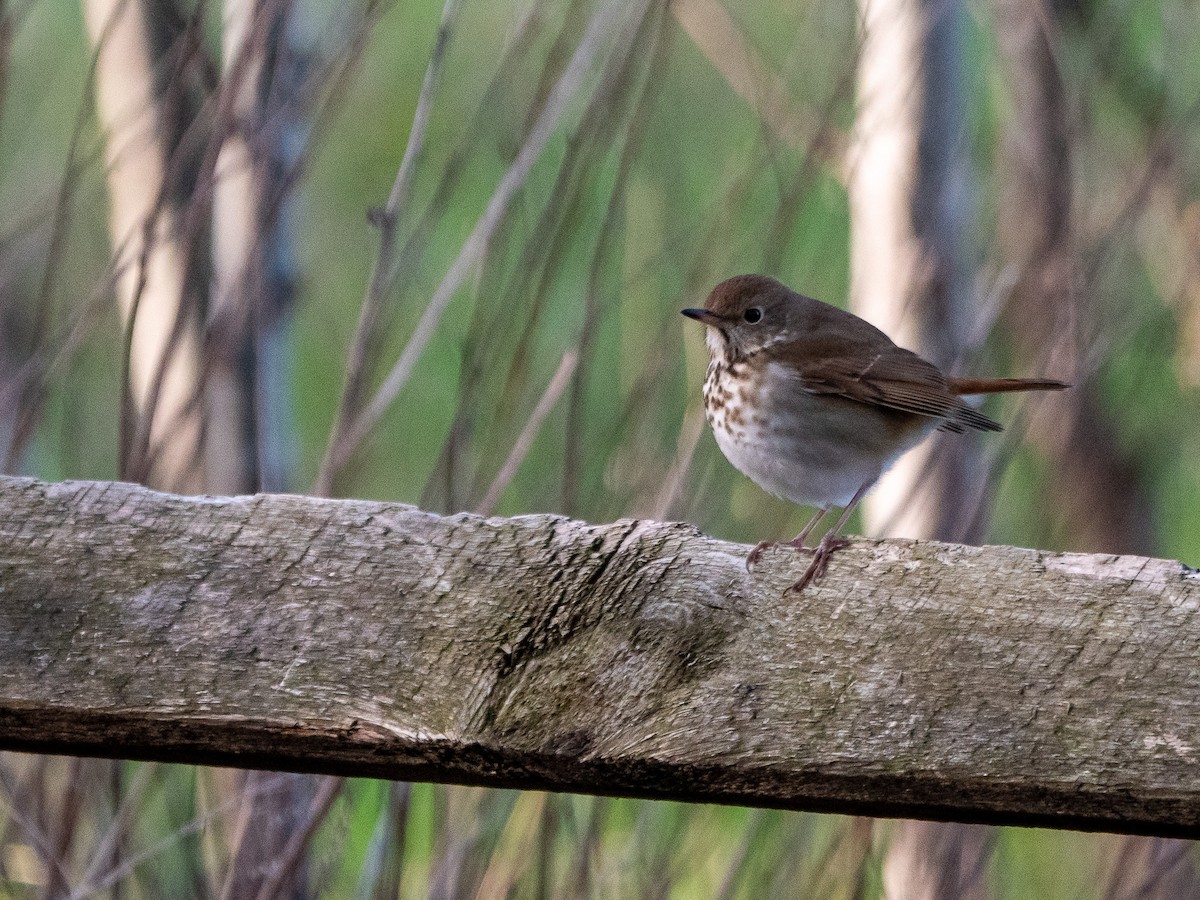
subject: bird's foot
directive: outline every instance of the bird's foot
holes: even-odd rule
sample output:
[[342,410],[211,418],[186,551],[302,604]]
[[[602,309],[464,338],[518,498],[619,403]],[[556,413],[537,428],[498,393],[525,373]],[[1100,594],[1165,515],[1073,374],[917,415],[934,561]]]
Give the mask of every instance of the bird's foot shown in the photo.
[[815,552],[803,545],[807,535],[803,534],[790,541],[761,541],[753,548],[747,557],[746,562],[747,571],[751,570],[760,560],[765,551],[777,547],[788,547],[800,552]]
[[777,546],[778,542],[770,541],[761,541],[754,547],[748,555],[745,562],[747,571],[750,572],[753,568],[760,560],[765,551]]
[[799,593],[810,583],[820,579],[825,573],[830,556],[836,551],[850,545],[852,541],[828,532],[813,550],[814,557],[801,578],[787,589],[785,593],[792,591]]

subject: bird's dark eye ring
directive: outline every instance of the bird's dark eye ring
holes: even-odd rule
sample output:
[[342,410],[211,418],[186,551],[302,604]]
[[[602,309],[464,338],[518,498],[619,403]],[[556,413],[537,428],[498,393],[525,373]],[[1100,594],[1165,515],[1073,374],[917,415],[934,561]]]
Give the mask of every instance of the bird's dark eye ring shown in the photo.
[[762,313],[761,309],[752,307],[746,310],[743,315],[744,320],[748,323],[753,324],[758,323],[762,318]]

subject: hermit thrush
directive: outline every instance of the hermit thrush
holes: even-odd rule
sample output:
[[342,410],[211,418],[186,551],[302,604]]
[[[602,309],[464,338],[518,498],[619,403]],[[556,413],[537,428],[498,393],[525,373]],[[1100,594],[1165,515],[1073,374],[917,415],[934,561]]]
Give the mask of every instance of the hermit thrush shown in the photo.
[[830,554],[849,543],[839,535],[859,501],[894,461],[934,431],[1001,431],[1000,424],[963,402],[962,395],[1066,388],[1063,382],[1044,379],[971,379],[945,376],[936,366],[900,347],[879,330],[853,314],[802,295],[766,276],[744,275],[725,280],[713,289],[703,309],[684,309],[681,313],[706,325],[710,360],[703,388],[705,412],[719,447],[732,464],[768,492],[818,511],[792,542],[760,542],[747,557],[748,569],[773,545],[805,550],[805,539],[833,505],[844,509],[836,524],[817,544],[811,564],[792,589],[799,591],[824,573]]

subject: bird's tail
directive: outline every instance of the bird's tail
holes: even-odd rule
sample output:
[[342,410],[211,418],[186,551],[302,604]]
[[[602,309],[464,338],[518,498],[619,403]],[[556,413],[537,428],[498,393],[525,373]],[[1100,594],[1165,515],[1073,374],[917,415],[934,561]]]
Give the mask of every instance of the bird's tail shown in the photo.
[[1060,390],[1068,388],[1069,384],[1056,380],[1036,378],[1005,378],[997,379],[975,378],[960,378],[952,377],[947,379],[948,386],[952,392],[958,395],[965,395],[1042,390]]

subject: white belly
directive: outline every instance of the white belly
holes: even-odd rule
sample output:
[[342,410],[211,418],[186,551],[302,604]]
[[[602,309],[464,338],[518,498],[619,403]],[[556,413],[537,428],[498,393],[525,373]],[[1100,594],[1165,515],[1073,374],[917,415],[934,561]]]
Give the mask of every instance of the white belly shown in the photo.
[[718,446],[733,465],[769,493],[804,506],[846,506],[861,486],[877,479],[898,457],[921,441],[938,423],[930,418],[928,427],[897,432],[894,418],[865,404],[802,392],[791,379],[767,379],[745,390],[754,395],[757,414],[732,416],[722,409],[708,415]]

